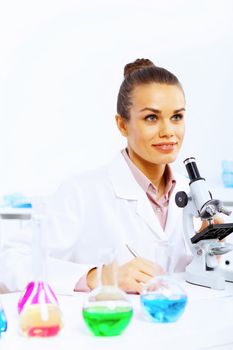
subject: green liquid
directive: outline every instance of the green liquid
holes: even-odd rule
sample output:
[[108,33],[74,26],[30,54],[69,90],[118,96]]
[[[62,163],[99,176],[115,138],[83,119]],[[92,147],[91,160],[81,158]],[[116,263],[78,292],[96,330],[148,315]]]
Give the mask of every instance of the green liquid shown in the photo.
[[130,321],[133,314],[133,310],[131,308],[123,306],[119,306],[113,309],[107,307],[101,306],[95,306],[83,309],[83,316],[86,323],[95,336],[113,336],[121,334],[124,329],[126,328]]

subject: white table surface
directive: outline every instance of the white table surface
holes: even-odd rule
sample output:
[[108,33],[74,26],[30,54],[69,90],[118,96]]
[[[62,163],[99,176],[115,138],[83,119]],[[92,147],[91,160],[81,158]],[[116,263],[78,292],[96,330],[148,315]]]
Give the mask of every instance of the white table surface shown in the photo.
[[46,338],[27,338],[19,334],[18,323],[17,304],[20,293],[2,294],[0,297],[6,313],[8,321],[8,330],[0,339],[0,349],[3,350],[62,350],[76,349],[79,350],[92,350],[96,349],[107,350],[118,350],[149,349],[163,350],[172,349],[183,349],[187,350],[198,349],[233,350],[233,284],[227,282],[225,291],[218,291],[192,285],[182,281],[188,295],[188,302],[184,314],[177,322],[168,324],[158,324],[148,321],[144,318],[140,304],[139,296],[135,295],[130,296],[134,309],[134,315],[130,324],[122,335],[113,337],[94,337],[87,328],[82,318],[82,305],[84,300],[88,295],[84,293],[75,293],[71,295],[59,295],[58,297],[63,314],[64,322],[64,327],[60,334],[54,337]]

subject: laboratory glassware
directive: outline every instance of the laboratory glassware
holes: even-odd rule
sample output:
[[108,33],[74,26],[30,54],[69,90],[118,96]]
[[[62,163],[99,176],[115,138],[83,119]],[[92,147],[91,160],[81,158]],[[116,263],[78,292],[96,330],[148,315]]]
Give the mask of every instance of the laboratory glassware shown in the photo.
[[0,301],[0,337],[2,333],[5,332],[6,332],[7,328],[7,320],[5,312],[1,303]]
[[157,276],[152,279],[144,286],[140,299],[143,310],[148,319],[158,323],[168,323],[177,321],[183,313],[185,309],[187,302],[187,295],[185,291],[181,286],[179,282],[170,275],[160,275],[162,276]]
[[[12,227],[11,225],[14,220],[16,225],[17,223],[17,228],[21,227],[21,220],[30,220],[31,216],[31,204],[19,195],[7,195],[0,199],[0,250],[4,246],[6,237],[5,238],[4,233],[5,229],[3,225],[3,221],[7,221],[10,228]],[[8,323],[7,322],[6,314],[0,300],[0,335],[7,330]],[[17,204],[15,199],[17,196]],[[20,221],[20,226],[18,225]]]
[[129,324],[133,314],[133,309],[126,293],[117,286],[117,272],[116,260],[111,263],[104,267],[110,277],[110,279],[106,282],[102,280],[102,272],[103,268],[102,265],[98,266],[97,271],[98,287],[92,290],[85,301],[83,307],[83,318],[88,327],[95,336],[113,336],[120,335],[126,328]]
[[224,186],[224,187],[228,187],[232,188],[233,186],[233,161],[222,160],[222,178]]
[[32,217],[33,227],[33,233],[32,260],[34,280],[29,282],[20,298],[18,303],[19,321],[20,328],[22,333],[30,337],[47,337],[57,335],[63,326],[62,315],[57,298],[47,281],[46,270],[46,260],[47,255],[46,248],[46,241],[44,235],[44,217],[39,215],[34,214]]

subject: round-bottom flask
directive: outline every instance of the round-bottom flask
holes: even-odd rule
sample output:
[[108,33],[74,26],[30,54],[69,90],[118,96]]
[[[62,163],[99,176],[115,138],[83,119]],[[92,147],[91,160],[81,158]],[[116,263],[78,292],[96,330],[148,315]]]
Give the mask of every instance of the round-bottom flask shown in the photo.
[[109,285],[111,286],[102,286],[93,290],[89,295],[83,306],[83,317],[88,327],[92,332],[96,336],[115,336],[121,334],[125,329],[128,325],[131,319],[133,314],[133,310],[131,305],[126,295],[123,291],[116,287]]
[[46,282],[42,281],[36,282],[30,282],[26,288],[20,299],[18,303],[19,319],[19,323],[20,329],[23,334],[27,336],[34,337],[47,337],[56,335],[60,330],[63,326],[62,319],[62,315],[58,303],[57,299],[54,293],[50,287]]
[[174,322],[178,320],[183,313],[187,302],[187,295],[184,289],[180,286],[178,282],[170,276],[158,276],[149,281],[145,286],[141,295],[140,298],[143,309],[148,318],[153,321],[159,323],[165,323]]
[[[97,269],[97,279],[99,287],[92,290],[89,294],[83,306],[83,318],[88,327],[95,336],[116,336],[121,334],[129,324],[133,314],[133,309],[126,293],[117,286],[117,266],[116,259],[109,264],[104,266],[105,270],[105,278],[103,278],[102,271],[102,264]],[[102,259],[103,262],[105,260],[109,261],[109,259]]]

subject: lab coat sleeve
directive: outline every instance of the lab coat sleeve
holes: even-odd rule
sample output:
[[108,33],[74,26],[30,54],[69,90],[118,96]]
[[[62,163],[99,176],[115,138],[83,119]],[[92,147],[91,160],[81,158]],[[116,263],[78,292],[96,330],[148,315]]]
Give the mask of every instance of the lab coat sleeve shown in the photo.
[[[1,260],[0,273],[1,277],[0,282],[0,292],[22,291],[31,280],[33,280],[33,276],[31,267],[32,265],[32,259],[31,254],[22,250],[18,246],[2,250],[0,254],[0,262]],[[73,293],[77,281],[93,267],[93,265],[83,264],[79,264],[54,258],[50,256],[48,260],[47,268],[48,272],[48,281],[55,293],[68,295]]]
[[[77,245],[81,223],[81,208],[79,208],[78,194],[76,194],[76,190],[69,185],[60,188],[55,194],[46,198],[32,198],[33,209],[46,217],[43,227],[43,235],[45,235],[48,255],[47,264],[47,275],[48,281],[55,292],[67,294],[73,293],[77,281],[93,267],[93,265],[85,264],[81,264],[75,261],[75,251]],[[14,229],[14,232],[3,232],[4,236],[3,244],[0,251],[0,290],[5,291],[12,291],[23,290],[29,281],[34,279],[32,271],[32,243],[33,227],[32,222],[24,222],[20,228]]]

